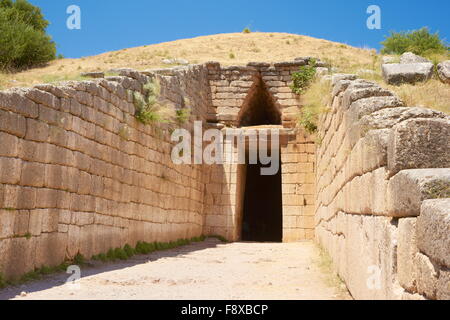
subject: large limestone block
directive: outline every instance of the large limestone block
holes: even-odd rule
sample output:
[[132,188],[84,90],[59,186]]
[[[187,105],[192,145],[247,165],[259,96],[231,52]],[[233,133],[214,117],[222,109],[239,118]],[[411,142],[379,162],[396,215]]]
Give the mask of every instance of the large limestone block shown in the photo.
[[386,64],[382,65],[382,71],[384,80],[389,84],[397,85],[404,83],[413,83],[427,81],[432,77],[434,65],[431,63],[412,63],[410,64]]
[[393,177],[389,182],[387,195],[388,199],[388,211],[389,215],[397,217],[408,217],[419,216],[423,200],[439,198],[444,196],[448,196],[450,183],[450,168],[448,169],[417,169],[403,170]]
[[[424,201],[422,205],[421,212],[417,222],[417,239],[419,249],[434,261],[447,267],[450,268],[450,198],[438,199]],[[446,187],[449,188],[450,184]]]
[[33,271],[35,266],[34,266],[36,247],[37,238],[33,237],[28,239],[24,237],[16,238],[7,239],[2,241],[2,245],[3,249],[0,248],[5,254],[0,260],[3,265],[2,270],[3,273],[7,279],[17,279],[24,274],[30,271]]
[[358,77],[354,74],[333,74],[332,77],[332,86],[334,86],[336,85],[338,81],[345,80],[356,80],[357,78]]
[[377,96],[375,97],[371,97],[358,100],[351,104],[349,110],[347,114],[350,118],[348,119],[351,121],[356,121],[360,119],[365,116],[382,109],[389,108],[395,108],[403,106],[403,102],[397,97],[393,96],[383,96],[379,97]]
[[17,89],[15,88],[10,90],[0,92],[0,109],[8,110],[22,115],[31,118],[38,118],[38,105],[29,99],[25,97],[24,93],[26,92],[26,89]]
[[430,168],[450,168],[450,118],[443,119],[439,118],[425,119],[420,118],[407,120],[393,127],[389,138],[388,151],[388,168],[393,175],[402,170],[407,169]]
[[416,292],[416,280],[414,276],[416,273],[415,257],[418,252],[416,237],[416,218],[405,218],[399,220],[398,229],[398,239],[397,262],[398,279],[401,286],[410,292]]
[[437,69],[439,78],[445,83],[450,84],[450,60],[448,60],[438,64]]
[[0,239],[2,239],[9,238],[14,236],[14,232],[15,220],[18,213],[16,210],[8,209],[10,210],[0,210]]
[[46,233],[37,238],[36,239],[35,267],[39,268],[43,266],[47,266],[51,267],[56,266],[60,264],[64,261],[66,256],[67,238],[67,234],[55,232],[53,233]]
[[342,104],[343,109],[347,109],[356,101],[362,99],[373,97],[378,97],[395,96],[392,92],[386,89],[382,88],[375,83],[364,80],[357,80],[352,82],[345,91],[343,95],[343,99]]
[[396,259],[397,237],[397,229],[395,225],[391,223],[391,219],[384,217],[362,216],[348,215],[347,220],[348,224],[346,237],[347,275],[345,281],[352,295],[356,299],[368,300],[391,299],[400,299],[402,291],[396,281]]
[[438,280],[438,271],[434,265],[427,256],[421,253],[417,253],[415,258],[416,266],[416,272],[415,276],[417,283],[417,287],[418,293],[424,296],[429,299],[436,299],[436,291]]
[[449,269],[445,270],[441,269],[439,273],[439,280],[438,278],[436,297],[439,300],[450,300],[450,271]]
[[367,130],[375,129],[390,128],[400,123],[409,119],[418,118],[446,118],[446,115],[444,113],[436,111],[429,109],[417,107],[399,107],[397,108],[389,108],[380,110],[370,114],[361,118],[360,122],[361,126]]
[[403,64],[423,63],[430,63],[430,61],[425,58],[422,57],[414,54],[415,53],[410,52],[406,52],[402,54],[400,58],[400,63]]

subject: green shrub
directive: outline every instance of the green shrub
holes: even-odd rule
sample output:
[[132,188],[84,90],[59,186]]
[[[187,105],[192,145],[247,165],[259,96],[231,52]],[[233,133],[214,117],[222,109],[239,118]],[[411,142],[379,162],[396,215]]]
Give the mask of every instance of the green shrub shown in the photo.
[[46,266],[42,266],[39,270],[38,272],[41,274],[46,275],[53,273],[56,269],[57,268],[53,268]]
[[246,27],[247,28],[244,28],[242,32],[246,34],[252,33],[251,32],[250,28]]
[[86,261],[85,257],[81,254],[79,253],[74,257],[73,262],[74,264],[79,265],[84,265]]
[[106,254],[106,257],[108,261],[116,261],[115,250],[111,248],[111,250],[110,248]]
[[125,250],[121,248],[117,248],[114,250],[114,254],[115,258],[122,260],[127,260],[128,258],[128,256]]
[[421,28],[423,29],[406,32],[391,32],[384,42],[380,42],[383,46],[381,53],[386,54],[402,54],[406,52],[412,52],[417,55],[440,54],[448,53],[449,49],[437,33],[432,34],[427,27]]
[[178,124],[183,124],[187,122],[189,120],[190,116],[190,110],[185,108],[184,109],[180,109],[176,110],[176,120]]
[[105,262],[108,261],[108,258],[106,254],[102,253],[101,254],[95,255],[91,258],[93,260]]
[[21,283],[29,282],[32,281],[41,279],[42,275],[37,271],[39,270],[33,270],[35,271],[31,271],[23,275],[22,276],[19,281]]
[[317,132],[319,116],[324,113],[328,111],[328,106],[331,102],[328,94],[323,94],[331,91],[331,86],[330,81],[323,81],[319,79],[315,79],[304,92],[302,96],[303,106],[298,115],[298,125],[304,128],[307,132],[311,134]]
[[310,110],[306,109],[300,113],[300,114],[298,122],[308,133],[312,134],[316,132],[318,128],[317,124],[318,120],[318,115]]
[[123,249],[129,258],[130,257],[131,257],[135,255],[136,254],[136,250],[130,246],[131,245],[126,244]]
[[0,271],[0,289],[5,287],[7,286],[7,282],[4,277],[2,273]]
[[56,55],[56,48],[55,44],[45,32],[48,22],[43,18],[39,8],[33,6],[25,0],[18,0],[14,3],[9,0],[0,0],[0,69],[7,70],[14,70],[28,68],[33,66],[40,65],[55,59]]
[[309,86],[313,80],[315,76],[316,72],[315,61],[311,61],[308,65],[300,67],[298,72],[293,73],[292,76],[293,83],[291,87],[294,93],[298,94],[302,94]]
[[0,0],[0,10],[8,10],[8,17],[11,19],[19,19],[25,22],[37,30],[44,31],[48,27],[49,23],[44,17],[40,9],[32,4],[25,0],[17,0],[14,2],[11,0]]
[[136,253],[143,254],[148,254],[156,250],[155,245],[156,244],[144,242],[138,242],[136,246]]
[[133,102],[136,110],[135,115],[138,121],[144,124],[151,124],[157,122],[166,122],[161,114],[161,106],[158,101],[160,94],[160,85],[157,79],[149,82],[143,86],[143,90],[144,94],[134,91],[133,94]]

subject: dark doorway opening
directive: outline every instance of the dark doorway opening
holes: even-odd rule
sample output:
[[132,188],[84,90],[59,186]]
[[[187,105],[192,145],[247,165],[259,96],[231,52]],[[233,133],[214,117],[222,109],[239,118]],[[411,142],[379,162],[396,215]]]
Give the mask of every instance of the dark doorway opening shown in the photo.
[[281,125],[281,114],[275,103],[273,98],[269,92],[261,77],[259,77],[255,82],[248,94],[241,109],[242,110],[239,116],[239,126],[242,127],[269,125]]
[[282,242],[282,177],[281,166],[276,175],[268,176],[261,175],[261,168],[265,167],[260,163],[256,164],[247,164],[244,201],[243,210],[242,235],[241,237],[243,241],[272,242]]

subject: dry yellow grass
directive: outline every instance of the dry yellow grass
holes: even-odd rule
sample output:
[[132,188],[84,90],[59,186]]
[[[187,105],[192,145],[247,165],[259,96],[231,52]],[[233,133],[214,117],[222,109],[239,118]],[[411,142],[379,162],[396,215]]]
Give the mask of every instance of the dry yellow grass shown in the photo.
[[[256,33],[243,33],[221,34],[180,40],[104,53],[99,55],[77,59],[67,59],[55,60],[44,67],[31,69],[23,72],[11,74],[0,74],[0,89],[28,86],[40,83],[51,82],[72,79],[81,79],[79,73],[93,71],[107,71],[111,69],[125,67],[140,70],[153,68],[170,67],[161,62],[166,58],[182,58],[187,60],[191,63],[203,63],[209,61],[218,61],[224,65],[243,65],[255,61],[271,62],[288,61],[301,56],[313,56],[328,62],[343,72],[355,72],[360,69],[380,70],[380,59],[375,50],[351,47],[345,44],[299,35],[284,33]],[[394,91],[410,106],[422,105],[449,113],[450,87],[435,80],[413,86],[405,85],[398,87],[385,85],[379,75],[371,78]]]
[[418,106],[431,108],[445,113],[450,115],[450,86],[438,80],[433,79],[423,83],[419,83],[414,85],[406,84],[399,86],[391,86],[384,83],[379,83],[383,86],[395,92],[404,102],[406,106]]
[[283,33],[235,33],[206,36],[126,49],[78,59],[64,59],[53,61],[46,66],[14,74],[0,75],[0,85],[4,88],[33,85],[38,83],[77,78],[81,72],[96,71],[106,71],[113,68],[126,67],[142,70],[150,68],[169,67],[161,62],[165,58],[182,58],[194,63],[201,63],[209,61],[218,61],[225,65],[241,65],[254,61],[275,62],[291,60],[300,56],[314,56],[330,62],[339,67],[371,67],[373,59],[373,52],[366,49],[351,47],[344,44],[298,35]]

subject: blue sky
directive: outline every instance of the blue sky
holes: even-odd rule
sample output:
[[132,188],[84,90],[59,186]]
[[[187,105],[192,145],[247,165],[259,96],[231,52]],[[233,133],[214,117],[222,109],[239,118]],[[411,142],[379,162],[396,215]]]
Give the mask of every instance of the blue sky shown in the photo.
[[[285,32],[312,36],[361,47],[366,46],[379,49],[380,43],[391,30],[411,30],[427,26],[433,31],[437,31],[450,42],[450,1],[446,0],[308,0],[224,0],[168,0],[164,1],[146,0],[29,0],[34,4],[42,8],[45,16],[51,23],[48,30],[58,45],[58,52],[67,57],[79,57],[97,54],[108,51],[204,35],[242,31],[247,26],[253,31],[272,32]],[[369,16],[366,12],[368,5],[378,5],[381,9],[382,30],[369,30],[366,26],[366,21]],[[81,30],[69,30],[66,26],[66,21],[69,16],[66,12],[68,5],[78,5],[81,9]]]

